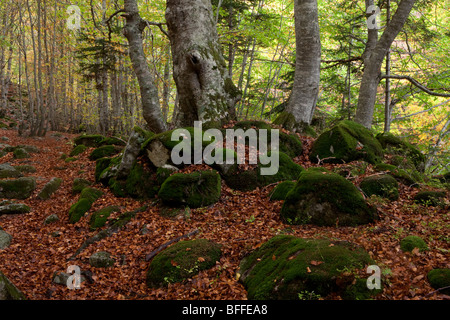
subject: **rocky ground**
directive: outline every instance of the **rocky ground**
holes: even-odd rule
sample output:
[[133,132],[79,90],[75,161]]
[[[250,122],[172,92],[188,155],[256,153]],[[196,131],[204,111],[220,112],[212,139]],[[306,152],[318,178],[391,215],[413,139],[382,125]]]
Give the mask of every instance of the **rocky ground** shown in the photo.
[[[74,178],[82,178],[94,182],[95,161],[88,160],[90,152],[83,152],[74,161],[66,162],[60,155],[70,153],[73,148],[72,140],[76,135],[50,133],[44,138],[18,138],[16,130],[0,130],[1,143],[16,146],[22,144],[36,146],[40,152],[30,154],[30,158],[16,159],[11,152],[0,158],[0,164],[8,163],[13,166],[32,165],[37,170],[23,175],[36,177],[36,189],[29,198],[16,201],[31,207],[30,213],[0,215],[0,227],[12,237],[10,244],[0,252],[0,269],[29,300],[118,299],[246,299],[248,294],[236,275],[241,259],[277,234],[292,235],[303,238],[346,240],[362,246],[382,270],[384,289],[375,299],[386,300],[442,300],[450,297],[431,287],[426,274],[434,268],[449,268],[449,231],[450,219],[448,205],[426,206],[414,203],[413,197],[420,190],[400,184],[398,201],[373,201],[381,218],[376,222],[355,227],[332,226],[322,227],[307,225],[296,226],[283,223],[279,215],[283,201],[270,201],[268,196],[276,184],[246,192],[231,190],[222,181],[222,193],[219,201],[209,207],[194,209],[176,218],[162,217],[156,204],[152,201],[143,202],[128,198],[117,198],[106,188],[99,184],[92,185],[104,193],[93,204],[90,213],[110,205],[119,206],[119,211],[112,214],[111,219],[147,204],[149,208],[139,213],[120,231],[87,247],[73,260],[69,260],[85,240],[99,232],[90,230],[87,217],[74,224],[69,223],[68,210],[80,197],[71,191]],[[144,257],[160,246],[194,230],[199,230],[192,238],[205,238],[221,244],[222,256],[215,266],[196,275],[182,283],[169,284],[166,288],[148,289],[145,279],[149,263]],[[54,272],[66,272],[70,265],[78,265],[87,277],[79,290],[72,290],[53,281]],[[409,235],[416,235],[424,239],[429,249],[424,251],[403,252],[400,247],[400,240]],[[110,268],[95,268],[89,262],[90,256],[99,251],[109,251],[115,262]],[[360,170],[358,175],[349,173],[348,179],[356,185],[366,176],[374,174],[374,168],[370,164],[355,162],[354,167]],[[39,199],[38,193],[54,177],[62,179],[61,187],[46,200]],[[294,161],[306,168],[314,166],[308,159],[307,155],[313,139],[302,137],[305,153]],[[60,219],[45,225],[44,220],[53,213]],[[341,299],[336,294],[321,299]],[[331,170],[342,165],[325,164]],[[193,166],[186,170],[193,171],[197,168]]]

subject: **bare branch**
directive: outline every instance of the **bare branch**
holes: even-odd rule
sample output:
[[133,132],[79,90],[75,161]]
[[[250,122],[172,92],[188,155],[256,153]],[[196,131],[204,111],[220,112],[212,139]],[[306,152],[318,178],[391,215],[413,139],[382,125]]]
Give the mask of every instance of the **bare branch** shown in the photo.
[[450,97],[450,94],[444,93],[440,93],[433,91],[434,89],[427,88],[416,80],[409,76],[393,75],[381,75],[381,79],[385,79],[390,78],[390,79],[407,80],[414,85],[423,91],[433,96],[446,97]]

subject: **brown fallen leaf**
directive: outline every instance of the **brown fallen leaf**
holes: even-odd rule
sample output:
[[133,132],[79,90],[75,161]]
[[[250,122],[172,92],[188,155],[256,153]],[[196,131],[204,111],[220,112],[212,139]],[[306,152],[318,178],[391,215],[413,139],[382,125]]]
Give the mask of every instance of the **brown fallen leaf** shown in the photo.
[[318,261],[313,260],[309,263],[312,264],[310,265],[317,266],[321,264],[325,262],[321,261]]

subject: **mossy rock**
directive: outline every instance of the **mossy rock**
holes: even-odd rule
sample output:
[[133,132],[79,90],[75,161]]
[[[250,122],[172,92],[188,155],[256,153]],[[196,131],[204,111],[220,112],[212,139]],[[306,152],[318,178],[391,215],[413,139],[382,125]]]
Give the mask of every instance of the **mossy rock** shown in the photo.
[[278,125],[290,131],[300,133],[307,136],[315,137],[318,135],[315,131],[312,126],[306,123],[299,123],[296,121],[294,116],[290,113],[286,111],[283,111],[273,122],[274,125]]
[[187,173],[175,173],[165,180],[158,193],[158,197],[163,200],[164,203],[171,206],[187,205],[191,208],[196,208],[210,205],[215,203],[219,200],[221,193],[221,179],[219,174],[215,171],[197,171],[199,172]]
[[64,160],[67,164],[68,163],[73,162],[79,160],[75,157],[69,157]]
[[39,148],[33,145],[26,145],[20,144],[22,145],[19,145],[15,147],[16,149],[19,148],[24,149],[26,152],[31,153],[38,153],[40,152]]
[[[247,297],[251,300],[298,300],[298,294],[302,292],[313,292],[317,295],[325,297],[332,293],[337,293],[344,297],[355,296],[355,289],[360,290],[359,295],[364,294],[369,296],[380,292],[370,290],[366,287],[356,287],[352,285],[356,278],[353,272],[374,263],[367,252],[353,244],[348,242],[332,242],[328,240],[304,239],[288,235],[280,235],[274,237],[247,256],[240,262],[239,271],[240,279],[247,291]],[[352,291],[351,295],[346,293]]]
[[4,230],[0,229],[0,250],[7,248],[10,244],[12,240],[12,236]]
[[57,221],[59,221],[59,219],[58,215],[54,214],[50,214],[52,215],[47,216],[44,221],[44,224],[47,225],[51,224]]
[[72,185],[72,192],[75,193],[81,193],[82,190],[87,187],[92,185],[92,182],[82,178],[75,178]]
[[72,157],[75,157],[81,154],[87,150],[88,148],[84,145],[76,145],[72,150],[69,155]]
[[443,268],[441,269],[434,269],[429,271],[427,275],[428,280],[430,284],[433,288],[437,290],[443,288],[447,288],[438,291],[443,294],[450,295],[450,269],[448,268]]
[[238,170],[238,160],[237,153],[233,150],[225,148],[219,148],[217,149],[213,149],[211,153],[211,158],[204,158],[205,163],[209,164],[210,167],[216,170],[223,176],[235,174]]
[[98,144],[103,145],[108,145],[123,146],[121,147],[126,146],[126,142],[125,142],[121,139],[117,137],[106,137]]
[[25,295],[8,279],[0,270],[0,301],[7,300],[26,300],[26,299]]
[[47,183],[39,193],[37,196],[37,198],[42,200],[46,200],[50,198],[52,194],[58,190],[60,186],[63,181],[61,178],[54,177]]
[[408,142],[390,133],[381,133],[375,136],[387,153],[397,155],[404,157],[408,160],[412,161],[414,168],[420,172],[423,172],[425,168],[425,163],[426,159],[425,155],[420,152],[417,148]]
[[89,156],[89,160],[94,161],[101,158],[114,156],[120,152],[121,152],[122,148],[111,145],[105,145],[100,147],[93,150]]
[[36,188],[36,179],[33,177],[21,177],[16,179],[0,180],[0,197],[10,199],[26,199],[30,197]]
[[411,186],[417,186],[421,183],[423,182],[423,178],[419,172],[417,171],[408,171],[397,167],[393,165],[382,163],[380,163],[375,165],[374,169],[380,172],[380,171],[384,171],[388,173],[398,180],[400,182],[406,185]]
[[162,185],[167,178],[178,170],[177,168],[169,165],[165,165],[165,166],[156,169],[156,180],[159,185]]
[[74,141],[75,146],[82,145],[86,146],[87,147],[99,147],[104,139],[106,138],[102,135],[90,135],[84,134],[75,138]]
[[195,239],[193,240],[181,241],[173,245],[159,253],[154,257],[149,266],[146,277],[146,283],[148,287],[153,288],[163,287],[171,283],[181,282],[196,275],[201,271],[213,267],[220,258],[221,254],[221,245],[205,239]]
[[92,267],[99,268],[107,268],[113,266],[115,262],[116,261],[112,258],[110,253],[105,251],[100,251],[91,255],[89,259],[89,263]]
[[404,238],[400,241],[400,247],[402,251],[406,252],[410,252],[417,247],[420,251],[424,251],[428,249],[428,247],[424,240],[420,237],[411,235]]
[[274,169],[278,171],[264,175],[262,169],[271,167],[271,164],[263,164],[259,162],[256,168],[238,172],[237,173],[222,175],[225,181],[230,188],[241,191],[248,191],[256,189],[258,187],[263,187],[276,182],[288,180],[296,180],[304,170],[301,166],[292,161],[292,160],[289,156],[282,152],[269,152],[268,157],[278,157],[278,166]]
[[442,191],[419,191],[414,197],[414,201],[420,204],[422,204],[428,206],[437,206],[443,203],[443,199],[446,197],[446,193]]
[[360,184],[360,187],[368,198],[374,195],[378,196],[392,200],[397,200],[399,196],[398,183],[396,179],[390,175],[385,174],[381,175],[376,175],[367,177],[362,180]]
[[0,179],[9,178],[18,178],[23,176],[23,175],[17,168],[10,165],[11,164],[3,163],[5,164],[0,164]]
[[93,204],[97,199],[101,197],[102,193],[100,190],[90,187],[85,187],[81,192],[79,200],[70,207],[69,212],[69,219],[70,223],[75,223],[79,221],[91,208]]
[[14,166],[14,168],[22,173],[35,173],[37,170],[34,166],[30,165],[18,165]]
[[24,204],[16,203],[6,203],[8,204],[4,204],[0,205],[0,216],[5,214],[18,214],[29,213],[31,209],[30,208],[30,207]]
[[374,209],[368,206],[362,195],[354,185],[339,175],[334,173],[318,172],[309,170],[302,173],[299,178],[296,185],[287,195],[281,211],[281,216],[283,221],[289,224],[312,224],[320,226],[354,226],[373,222],[376,218],[376,214]]
[[[111,158],[104,157],[106,158],[101,158],[96,160],[96,164],[94,176],[95,176],[95,181],[98,182],[100,181],[100,178],[103,172],[108,169],[111,166],[112,160]],[[108,182],[108,181],[109,180],[105,181]]]
[[114,172],[110,172],[111,167],[105,170],[100,177],[100,181],[104,182],[103,180],[106,174],[105,182],[108,179],[108,186],[115,196],[120,197],[131,197],[141,199],[150,199],[156,196],[160,187],[156,176],[156,172],[151,169],[146,167],[137,160],[134,164],[125,180],[119,180],[114,177]]
[[297,182],[291,181],[284,181],[277,185],[272,191],[269,195],[271,201],[280,200],[285,200],[288,193],[295,187],[296,183]]
[[[244,129],[242,130],[255,129],[257,132],[257,136],[259,139],[259,129],[267,129],[267,136],[268,150],[270,150],[271,144],[271,130],[279,130],[279,143],[278,150],[286,154],[290,157],[293,158],[301,155],[303,151],[303,146],[301,141],[296,134],[288,134],[280,130],[276,129],[272,129],[271,125],[265,122],[261,121],[252,120],[242,121],[235,124],[234,129]],[[272,151],[277,151],[276,149]]]
[[13,155],[15,159],[23,159],[30,158],[31,156],[25,149],[21,148],[17,148],[13,151]]
[[103,227],[106,223],[109,217],[113,212],[117,212],[121,209],[117,206],[107,206],[93,213],[90,217],[89,225],[91,230],[95,230],[95,229]]
[[245,130],[252,129],[264,129],[271,130],[272,128],[273,127],[269,124],[263,121],[257,120],[245,120],[237,122],[234,126],[234,130],[235,129],[239,128]]
[[362,160],[374,164],[380,162],[383,156],[383,149],[381,145],[373,135],[372,131],[357,123],[347,120],[340,122],[331,129],[326,131],[319,136],[314,143],[309,157],[312,162],[318,162],[318,157],[322,162],[335,163],[345,163],[357,160]]

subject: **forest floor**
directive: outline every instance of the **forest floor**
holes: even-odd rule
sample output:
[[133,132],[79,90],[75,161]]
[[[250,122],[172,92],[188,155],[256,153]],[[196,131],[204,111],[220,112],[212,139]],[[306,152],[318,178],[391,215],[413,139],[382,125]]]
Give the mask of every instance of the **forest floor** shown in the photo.
[[[221,200],[210,207],[191,210],[190,215],[175,219],[162,217],[157,206],[151,205],[145,212],[140,212],[119,232],[89,246],[72,261],[67,261],[86,239],[97,233],[90,230],[87,217],[74,224],[69,224],[68,209],[79,197],[71,192],[73,179],[79,177],[94,181],[95,162],[88,160],[89,152],[84,152],[76,161],[68,163],[61,159],[61,153],[69,154],[72,148],[71,141],[76,135],[47,133],[46,138],[21,138],[15,130],[0,130],[0,136],[8,137],[10,146],[24,144],[37,146],[41,151],[24,160],[15,160],[11,153],[0,159],[0,163],[30,164],[36,167],[37,171],[26,175],[38,178],[36,192],[28,199],[19,202],[29,205],[32,209],[28,214],[0,216],[0,226],[13,237],[10,246],[0,252],[0,269],[30,300],[123,299],[150,299],[154,300],[179,299],[237,300],[246,299],[246,291],[236,276],[240,261],[247,254],[277,234],[288,234],[306,238],[321,238],[350,241],[364,247],[382,270],[384,289],[375,299],[386,300],[441,300],[450,298],[431,288],[427,280],[427,272],[434,268],[449,268],[450,237],[449,230],[450,220],[448,201],[446,207],[427,207],[413,203],[412,199],[418,189],[400,185],[400,198],[396,201],[380,201],[376,203],[380,211],[380,220],[372,224],[355,227],[320,227],[308,225],[292,226],[284,224],[279,217],[282,201],[269,201],[268,193],[276,186],[272,185],[250,192],[237,192],[223,185]],[[193,277],[183,283],[169,284],[168,288],[150,289],[144,284],[149,263],[145,260],[145,256],[163,244],[196,229],[200,230],[195,238],[206,238],[221,244],[223,254],[216,266]],[[80,290],[72,290],[52,282],[53,272],[66,272],[69,265],[76,265],[93,273],[93,283],[83,282]],[[95,187],[103,191],[103,196],[95,202],[90,213],[108,205],[119,205],[122,213],[142,207],[145,203],[137,200],[126,198],[117,198],[107,189],[98,183]],[[428,243],[429,251],[406,253],[400,250],[399,240],[408,235],[418,235]],[[100,269],[91,267],[88,260],[91,254],[98,251],[108,251],[116,261],[113,267]],[[49,200],[39,200],[35,196],[52,177],[63,178],[63,184]],[[301,137],[305,148],[304,155],[294,160],[305,168],[313,166],[307,159],[306,155],[312,142],[310,138]],[[375,173],[370,165],[361,165],[361,176],[348,177],[356,184],[362,177]],[[45,226],[43,220],[51,214],[57,214],[60,220]],[[51,236],[54,231],[60,232],[58,237]],[[324,299],[340,299],[336,295]],[[148,232],[141,232],[145,226]],[[336,165],[325,165],[330,168]]]

